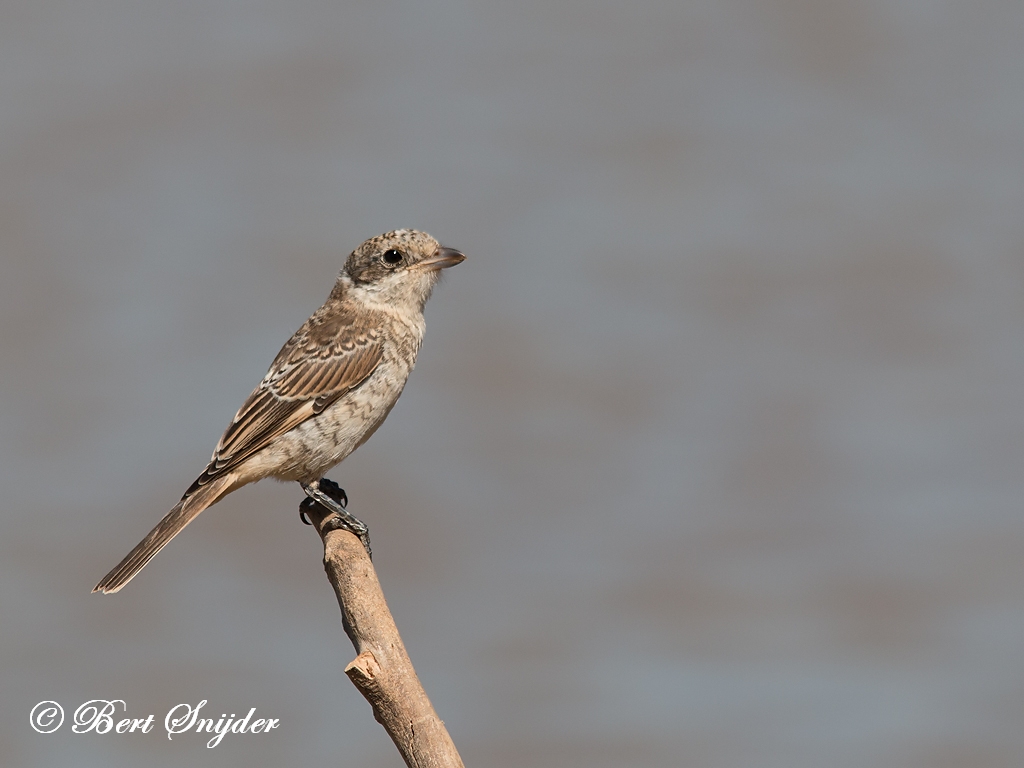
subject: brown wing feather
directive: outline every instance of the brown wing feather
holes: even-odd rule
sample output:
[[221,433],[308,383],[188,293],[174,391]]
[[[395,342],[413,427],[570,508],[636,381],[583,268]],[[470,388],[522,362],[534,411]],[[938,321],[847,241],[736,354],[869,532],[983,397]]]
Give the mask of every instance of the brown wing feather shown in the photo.
[[321,411],[368,378],[383,358],[383,346],[375,328],[357,328],[353,320],[335,313],[327,322],[323,321],[323,312],[318,311],[282,348],[264,379],[246,400],[219,441],[209,466],[190,488],[189,493],[232,468],[279,437]]

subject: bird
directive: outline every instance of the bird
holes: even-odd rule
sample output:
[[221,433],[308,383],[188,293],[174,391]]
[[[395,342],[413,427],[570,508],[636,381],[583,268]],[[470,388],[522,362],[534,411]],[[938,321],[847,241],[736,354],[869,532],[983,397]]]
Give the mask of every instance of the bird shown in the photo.
[[465,260],[463,253],[443,246],[429,234],[411,229],[399,229],[366,240],[349,255],[327,299],[283,346],[260,383],[246,399],[219,440],[207,466],[170,511],[136,547],[96,585],[92,592],[116,593],[201,512],[236,489],[267,477],[298,482],[307,495],[353,523],[356,534],[362,524],[319,487],[324,474],[368,440],[382,424],[401,394],[413,368],[425,333],[424,307],[443,270]]

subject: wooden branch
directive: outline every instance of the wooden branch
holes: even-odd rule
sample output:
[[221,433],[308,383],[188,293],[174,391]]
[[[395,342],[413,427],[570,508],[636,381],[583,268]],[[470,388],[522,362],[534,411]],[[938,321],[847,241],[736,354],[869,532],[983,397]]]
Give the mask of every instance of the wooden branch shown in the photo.
[[[396,745],[409,768],[463,768],[463,763],[442,721],[436,713],[414,670],[384,597],[372,563],[360,539],[348,531],[331,529],[326,523],[335,515],[321,505],[307,498],[300,507],[321,536],[324,544],[324,568],[337,596],[342,615],[343,626],[358,655],[345,669],[346,674],[371,705],[376,720],[382,724]],[[333,496],[325,480],[320,488]]]

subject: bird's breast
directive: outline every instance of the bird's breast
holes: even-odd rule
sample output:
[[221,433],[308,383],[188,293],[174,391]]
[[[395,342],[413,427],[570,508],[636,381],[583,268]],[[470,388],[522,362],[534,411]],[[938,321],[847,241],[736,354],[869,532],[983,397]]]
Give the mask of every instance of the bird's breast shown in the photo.
[[366,380],[320,413],[297,426],[277,441],[275,448],[278,458],[284,459],[273,474],[281,479],[308,482],[319,478],[345,458],[370,437],[382,423],[397,401],[404,387],[415,361],[415,355],[401,354],[407,350],[397,348],[386,352],[380,364]]

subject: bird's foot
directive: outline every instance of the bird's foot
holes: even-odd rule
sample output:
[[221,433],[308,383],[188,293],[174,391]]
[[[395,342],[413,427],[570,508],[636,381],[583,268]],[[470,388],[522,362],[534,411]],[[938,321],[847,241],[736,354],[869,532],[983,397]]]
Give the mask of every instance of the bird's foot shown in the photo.
[[299,512],[300,520],[307,525],[313,525],[307,516],[307,512],[314,502],[318,502],[336,514],[348,514],[346,510],[348,502],[347,493],[335,483],[325,478],[309,484],[299,483],[308,498],[301,503]]
[[325,478],[307,484],[300,484],[307,497],[300,505],[299,516],[304,523],[311,524],[307,516],[308,510],[318,503],[335,515],[324,522],[325,530],[345,530],[357,536],[363,544],[368,555],[372,558],[368,528],[363,522],[348,512],[346,508],[348,501],[345,491],[334,482]]

